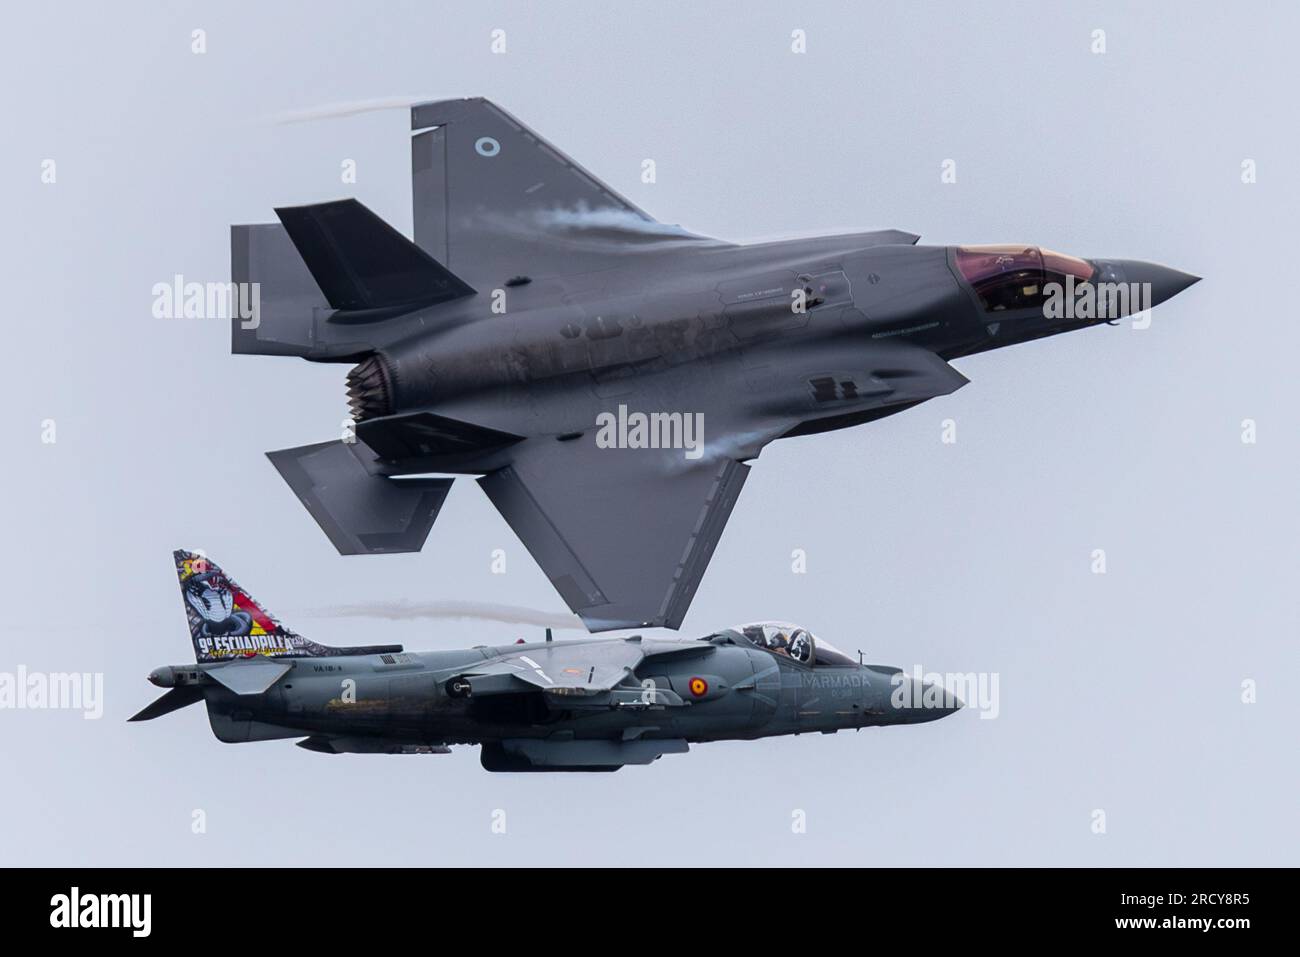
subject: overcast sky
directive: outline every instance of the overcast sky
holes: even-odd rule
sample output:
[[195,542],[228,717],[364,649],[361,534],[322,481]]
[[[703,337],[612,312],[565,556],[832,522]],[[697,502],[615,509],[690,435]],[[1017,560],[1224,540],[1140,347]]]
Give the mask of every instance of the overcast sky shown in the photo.
[[[1296,235],[1295,6],[984,3],[972,4],[599,4],[28,4],[9,10],[0,46],[6,275],[0,668],[103,673],[105,715],[0,709],[0,861],[15,864],[1126,864],[1297,864],[1297,399]],[[272,207],[355,196],[403,231],[411,230],[408,119],[403,109],[284,124],[274,118],[344,104],[471,95],[489,96],[658,219],[729,240],[886,227],[919,232],[927,244],[1029,242],[1079,255],[1154,260],[1206,277],[1155,313],[1150,329],[1101,328],[956,361],[970,386],[876,425],[770,445],[756,463],[681,632],[690,637],[746,619],[788,618],[877,663],[999,676],[999,716],[968,712],[923,726],[711,745],[612,775],[488,775],[471,747],[435,757],[322,756],[282,743],[220,745],[197,707],[137,726],[123,722],[159,692],[143,680],[153,666],[192,660],[170,550],[201,547],[289,626],[323,643],[399,642],[418,650],[540,637],[533,625],[330,617],[323,608],[364,601],[469,601],[565,611],[548,582],[472,480],[457,482],[422,554],[341,559],[264,458],[264,451],[333,438],[345,413],[344,367],[231,354],[224,321],[153,319],[151,287],[176,275],[203,282],[229,278],[229,224],[273,221]],[[491,551],[506,551],[507,574],[491,574]],[[792,550],[806,550],[808,573],[791,573]],[[656,160],[657,183],[640,182],[643,159]],[[492,30],[505,30],[507,53],[490,52]],[[339,181],[343,161],[356,161],[357,183]],[[806,31],[807,53],[791,53],[793,30]],[[956,422],[957,443],[940,442],[943,420]],[[949,158],[958,182],[939,181]]]

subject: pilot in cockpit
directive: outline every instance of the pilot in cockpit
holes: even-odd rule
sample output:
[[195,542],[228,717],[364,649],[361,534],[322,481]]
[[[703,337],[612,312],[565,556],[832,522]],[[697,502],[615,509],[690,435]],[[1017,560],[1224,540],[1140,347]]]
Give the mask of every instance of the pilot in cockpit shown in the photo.
[[812,663],[813,644],[810,635],[803,629],[795,629],[788,640],[788,654],[795,660],[805,664]]
[[822,640],[816,638],[806,629],[792,624],[768,621],[739,626],[735,629],[756,646],[776,655],[788,658],[803,665],[814,667],[854,667],[855,663],[849,657]]

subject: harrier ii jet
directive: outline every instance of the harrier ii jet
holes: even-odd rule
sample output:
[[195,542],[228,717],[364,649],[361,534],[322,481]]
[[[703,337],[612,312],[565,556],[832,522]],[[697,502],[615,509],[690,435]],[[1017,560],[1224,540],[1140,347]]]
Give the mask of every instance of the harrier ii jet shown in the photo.
[[171,690],[129,720],[148,720],[200,701],[205,702],[212,731],[224,743],[300,737],[299,746],[322,753],[446,753],[453,744],[480,744],[482,765],[489,771],[613,771],[626,764],[648,764],[664,754],[687,752],[690,743],[927,722],[954,712],[963,704],[937,685],[925,684],[893,668],[859,664],[799,627],[771,622],[723,630],[696,641],[628,637],[541,642],[411,654],[396,646],[329,648],[288,631],[210,560],[186,551],[173,553],[198,663],[155,668],[148,680]]
[[951,359],[1118,319],[1161,303],[1197,280],[1191,275],[1140,261],[1076,258],[1031,246],[918,246],[917,235],[891,230],[749,245],[727,243],[658,222],[497,106],[481,98],[420,104],[412,112],[413,242],[354,199],[276,210],[280,223],[232,227],[233,278],[244,295],[233,328],[233,352],[352,364],[346,383],[352,418],[334,441],[269,453],[270,459],[340,552],[354,554],[420,550],[455,475],[473,475],[571,608],[594,631],[640,625],[679,627],[755,457],[772,440],[860,425],[953,392],[968,382]]

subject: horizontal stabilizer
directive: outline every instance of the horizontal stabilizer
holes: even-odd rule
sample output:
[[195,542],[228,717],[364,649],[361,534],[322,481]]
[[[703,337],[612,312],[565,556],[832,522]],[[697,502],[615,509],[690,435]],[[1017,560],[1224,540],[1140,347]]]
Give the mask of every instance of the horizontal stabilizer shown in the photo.
[[206,673],[237,695],[262,694],[292,668],[288,662],[274,660],[266,657],[254,657],[248,659],[236,660],[212,668]]
[[384,476],[371,474],[351,448],[341,440],[267,453],[270,460],[341,554],[370,554],[420,551],[454,480],[450,479],[404,479],[399,482]]
[[173,688],[129,719],[128,722],[147,721],[180,709],[203,699],[203,693],[198,687],[191,685],[182,685]]
[[350,199],[314,205],[283,208],[275,210],[296,249],[331,306],[340,310],[365,310],[407,305],[431,305],[474,294],[474,290],[360,202]]

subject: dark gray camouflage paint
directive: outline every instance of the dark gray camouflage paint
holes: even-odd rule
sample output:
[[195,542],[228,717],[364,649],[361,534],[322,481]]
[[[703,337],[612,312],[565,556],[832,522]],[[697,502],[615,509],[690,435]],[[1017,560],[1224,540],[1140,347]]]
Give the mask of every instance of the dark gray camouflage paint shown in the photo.
[[[916,680],[883,666],[838,667],[805,665],[753,646],[737,631],[725,630],[707,639],[665,641],[638,637],[520,644],[453,651],[350,656],[279,658],[274,661],[172,666],[156,669],[149,680],[184,696],[184,704],[205,701],[214,735],[227,744],[301,737],[300,746],[325,753],[438,753],[455,744],[480,744],[484,768],[494,771],[612,771],[625,764],[647,764],[664,754],[685,752],[692,743],[855,729],[935,720],[956,711],[962,703],[950,698],[938,707],[923,707],[918,693],[909,707],[895,706],[897,682]],[[283,668],[266,691],[239,694],[239,674]],[[550,670],[555,687],[535,677],[534,662]],[[700,677],[708,684],[703,696],[693,693],[689,684]],[[166,711],[145,709],[136,720],[146,720]],[[470,685],[466,697],[450,689]],[[578,674],[565,678],[564,666]]]
[[[1038,309],[1000,312],[992,322],[952,265],[952,248],[917,246],[917,235],[893,230],[738,246],[655,222],[493,104],[473,99],[422,104],[411,111],[415,244],[428,255],[431,288],[466,283],[474,292],[432,305],[378,303],[363,309],[331,309],[283,225],[237,226],[231,231],[234,279],[262,283],[260,325],[252,330],[234,324],[234,352],[299,356],[312,361],[359,363],[350,378],[357,442],[334,441],[271,453],[271,459],[340,552],[350,555],[421,549],[455,474],[474,475],[566,601],[591,629],[680,625],[754,459],[774,439],[850,427],[900,412],[967,384],[952,359],[1096,324],[1099,320],[1051,320]],[[688,462],[680,450],[596,448],[596,417],[621,405],[633,411],[703,413],[704,455]],[[1156,305],[1195,279],[1148,262],[1092,260],[1109,281],[1150,282]],[[358,203],[278,211],[289,225],[318,215],[371,217]],[[387,236],[339,232],[329,242],[363,252]],[[803,286],[813,295],[806,313],[792,310],[792,292]],[[493,295],[503,292],[507,312],[492,312]],[[398,476],[444,475],[402,485]]]

